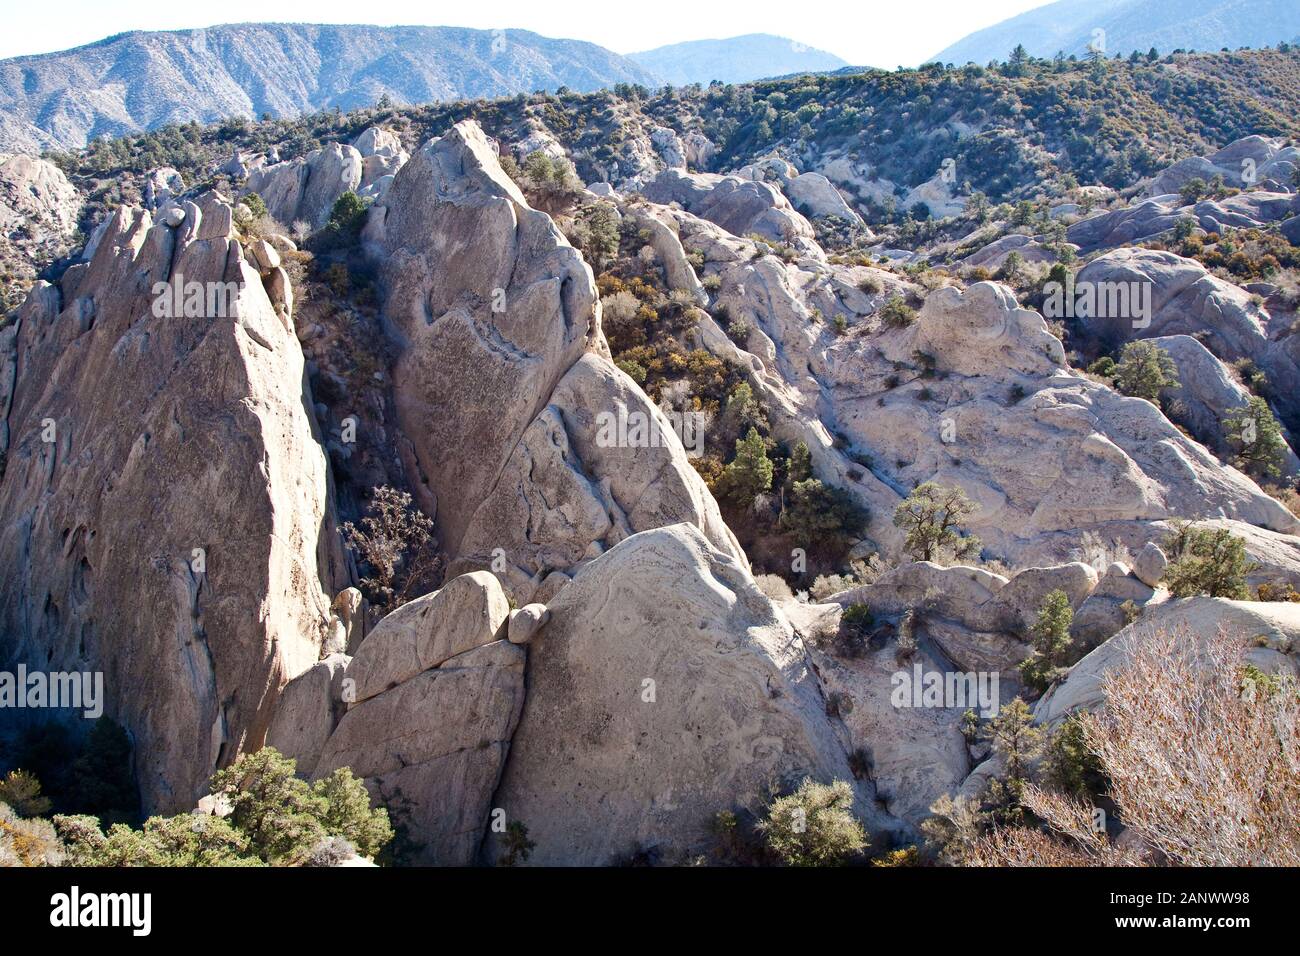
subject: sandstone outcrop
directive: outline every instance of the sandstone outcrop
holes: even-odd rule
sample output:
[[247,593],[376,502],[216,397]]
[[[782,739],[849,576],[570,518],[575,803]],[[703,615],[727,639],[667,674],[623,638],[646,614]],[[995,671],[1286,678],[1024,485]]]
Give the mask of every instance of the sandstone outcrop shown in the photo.
[[1267,183],[1290,188],[1296,171],[1300,169],[1300,148],[1283,146],[1281,141],[1254,134],[1238,140],[1207,157],[1193,157],[1179,161],[1156,176],[1148,188],[1147,195],[1154,196],[1176,193],[1191,180],[1198,178],[1208,183],[1220,177],[1231,187],[1246,188]]
[[411,862],[424,865],[467,865],[473,862],[488,822],[492,799],[524,699],[525,649],[484,634],[489,642],[448,659],[389,690],[349,708],[327,741],[314,773],[318,779],[343,766],[362,779],[376,801],[386,806],[418,848]]
[[[528,695],[496,800],[509,819],[523,821],[536,845],[530,864],[598,865],[643,850],[652,850],[665,862],[684,861],[708,849],[710,821],[721,809],[761,809],[767,787],[793,784],[803,777],[853,780],[841,731],[827,715],[826,703],[803,647],[789,625],[734,559],[716,550],[693,525],[683,524],[635,534],[580,570],[549,606],[551,620],[529,646]],[[873,805],[869,783],[857,782],[857,810],[874,830],[898,825]]]
[[787,243],[811,254],[821,253],[813,241],[814,232],[808,220],[795,210],[779,188],[773,184],[740,177],[701,173],[693,174],[670,168],[644,187],[645,197],[659,204],[678,203],[690,213],[720,226],[732,235],[740,237],[756,234],[772,242]]
[[1177,195],[1158,195],[1139,202],[1081,220],[1068,227],[1067,234],[1069,241],[1088,251],[1121,246],[1154,238],[1173,229],[1182,219],[1189,219],[1206,232],[1222,233],[1229,228],[1257,228],[1292,218],[1300,211],[1300,197],[1286,193],[1251,191],[1220,200],[1207,199],[1188,205]]
[[795,208],[810,219],[837,217],[865,231],[864,238],[870,242],[871,235],[861,217],[848,203],[844,197],[825,175],[815,172],[800,173],[792,164],[777,158],[770,158],[742,168],[735,173],[743,178],[776,183]]
[[319,779],[344,766],[361,778],[377,802],[386,806],[413,846],[415,864],[466,865],[474,861],[485,828],[492,798],[524,698],[525,649],[504,640],[509,607],[504,593],[493,575],[481,573],[453,578],[441,589],[402,606],[382,619],[361,644],[354,658],[334,654],[286,685],[266,742],[297,761],[298,774]]
[[[397,421],[406,439],[408,473],[422,477],[416,492],[427,514],[436,515],[441,539],[456,572],[491,567],[521,604],[545,577],[595,556],[631,532],[687,519],[699,525],[716,546],[745,561],[672,428],[659,429],[657,440],[643,447],[601,437],[606,416],[656,415],[643,393],[611,364],[600,326],[599,304],[591,271],[544,213],[532,209],[497,163],[495,151],[477,125],[467,121],[422,148],[399,172],[388,196],[370,215],[364,239],[381,266],[385,321],[400,353],[392,374]],[[474,435],[474,455],[449,454]]]
[[253,171],[246,180],[241,195],[255,191],[264,201],[271,216],[287,226],[301,220],[306,222],[314,229],[320,228],[327,220],[336,200],[346,192],[359,190],[363,177],[363,162],[361,153],[351,145],[331,143],[301,158],[265,166]]
[[193,807],[212,771],[243,749],[261,745],[281,686],[317,661],[329,617],[327,596],[344,577],[329,498],[325,455],[317,443],[303,390],[303,359],[297,342],[233,237],[230,206],[211,193],[182,205],[179,226],[155,223],[146,211],[121,206],[95,234],[82,261],[68,269],[57,286],[39,283],[18,313],[10,355],[18,370],[7,406],[7,465],[0,483],[0,564],[11,570],[0,583],[0,657],[42,661],[54,669],[104,671],[107,712],[126,726],[134,739],[136,766],[146,810],[165,811]]
[[1124,309],[1099,309],[1080,320],[1084,329],[1114,349],[1132,339],[1183,335],[1196,336],[1213,354],[1228,362],[1247,357],[1268,375],[1274,402],[1285,419],[1300,414],[1300,338],[1289,334],[1289,318],[1274,317],[1241,289],[1210,274],[1200,263],[1166,252],[1125,248],[1098,257],[1081,270],[1076,283],[1089,283],[1093,286],[1132,289],[1149,298],[1150,316],[1130,314]]
[[281,754],[296,761],[296,771],[301,776],[310,777],[314,771],[328,739],[346,709],[345,694],[343,682],[350,658],[343,654],[333,654],[318,662],[286,684],[279,697],[274,717],[267,732],[266,744],[277,749]]

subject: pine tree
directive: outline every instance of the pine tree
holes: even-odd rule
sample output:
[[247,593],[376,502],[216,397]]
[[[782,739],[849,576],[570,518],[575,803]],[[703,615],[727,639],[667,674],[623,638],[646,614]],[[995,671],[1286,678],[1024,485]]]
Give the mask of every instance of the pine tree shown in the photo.
[[1169,353],[1150,341],[1137,341],[1126,344],[1121,353],[1121,358],[1114,371],[1115,387],[1125,395],[1142,398],[1157,404],[1161,389],[1179,387],[1177,367]]
[[736,456],[724,469],[718,483],[719,493],[739,506],[748,507],[758,495],[770,490],[774,473],[773,463],[768,458],[766,445],[756,428],[751,427],[745,438],[736,441]]
[[1251,396],[1247,405],[1235,410],[1224,419],[1224,429],[1229,441],[1236,451],[1234,463],[1256,477],[1278,477],[1285,458],[1286,445],[1279,424],[1264,398],[1257,396]]
[[905,547],[916,561],[935,561],[949,551],[959,558],[978,553],[981,545],[977,537],[961,534],[958,526],[975,513],[975,506],[960,488],[948,488],[933,482],[925,482],[917,487],[896,509],[893,520],[895,525],[906,532]]
[[1068,595],[1059,589],[1049,593],[1044,600],[1031,633],[1032,654],[1018,666],[1022,677],[1027,685],[1041,692],[1059,677],[1062,670],[1071,663],[1072,640],[1069,632],[1074,618]]

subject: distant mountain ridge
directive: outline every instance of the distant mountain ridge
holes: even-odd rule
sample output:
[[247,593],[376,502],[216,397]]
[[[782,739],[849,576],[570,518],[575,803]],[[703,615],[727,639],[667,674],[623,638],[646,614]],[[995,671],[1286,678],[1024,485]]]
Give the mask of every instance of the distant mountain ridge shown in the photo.
[[625,57],[590,42],[545,37],[524,30],[480,30],[450,27],[244,23],[166,32],[131,31],[66,51],[0,60],[0,151],[33,153],[82,147],[92,138],[139,133],[172,123],[208,123],[235,115],[289,117],[322,109],[351,109],[373,105],[386,95],[395,105],[496,97],[565,87],[584,92],[628,82],[649,87],[707,81],[743,82],[769,76],[833,69],[846,65],[842,59],[787,39],[762,34],[680,44]]
[[168,123],[209,122],[230,116],[287,116],[336,107],[346,110],[373,104],[386,94],[395,104],[498,96],[566,86],[583,92],[623,82],[655,85],[660,78],[630,60],[589,42],[543,37],[527,31],[430,27],[251,23],[166,32],[128,32],[68,51],[0,60],[0,150],[31,152],[83,146],[89,138],[145,131]]
[[629,58],[674,85],[703,84],[716,80],[726,83],[738,83],[805,72],[821,72],[834,70],[850,65],[834,54],[809,47],[796,41],[767,34],[751,34],[726,39],[689,41],[631,54]]
[[1032,56],[1049,57],[1060,51],[1068,55],[1084,55],[1095,37],[1104,37],[1104,49],[1110,56],[1155,48],[1163,54],[1178,49],[1211,52],[1226,48],[1271,46],[1300,36],[1300,5],[1294,0],[1059,0],[973,33],[937,54],[932,60],[957,64],[1003,60],[1016,45],[1021,43]]

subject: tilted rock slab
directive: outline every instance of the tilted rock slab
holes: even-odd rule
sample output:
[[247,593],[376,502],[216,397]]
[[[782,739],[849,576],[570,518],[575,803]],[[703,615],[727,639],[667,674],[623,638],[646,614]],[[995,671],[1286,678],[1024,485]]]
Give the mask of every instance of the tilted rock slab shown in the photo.
[[[315,439],[303,388],[303,357],[291,329],[275,311],[230,230],[230,207],[209,193],[199,204],[185,202],[179,228],[153,222],[144,210],[119,207],[91,242],[87,260],[70,268],[57,286],[39,283],[17,315],[16,386],[6,404],[9,444],[0,501],[0,657],[59,670],[103,670],[107,712],[130,731],[146,811],[169,812],[191,808],[214,769],[262,742],[281,686],[316,662],[330,609],[322,581],[332,590],[342,568],[328,498],[326,457]],[[153,283],[213,283],[231,296],[213,315],[157,317]]]
[[671,428],[651,447],[601,447],[599,414],[655,414],[645,394],[609,361],[592,272],[546,214],[532,209],[498,164],[495,148],[475,123],[466,121],[424,146],[398,173],[386,198],[370,215],[363,239],[381,266],[385,322],[401,353],[393,370],[394,401],[409,473],[421,477],[415,490],[425,512],[436,515],[441,544],[453,560],[452,573],[491,567],[521,605],[551,572],[569,570],[635,531],[688,519],[703,529],[713,543],[744,563],[743,555]]
[[524,701],[525,648],[504,640],[510,608],[500,584],[488,573],[456,577],[439,591],[403,606],[382,620],[363,642],[343,677],[348,710],[332,731],[313,770],[318,779],[343,766],[352,769],[419,847],[414,863],[468,866],[475,858],[488,821],[491,803]]

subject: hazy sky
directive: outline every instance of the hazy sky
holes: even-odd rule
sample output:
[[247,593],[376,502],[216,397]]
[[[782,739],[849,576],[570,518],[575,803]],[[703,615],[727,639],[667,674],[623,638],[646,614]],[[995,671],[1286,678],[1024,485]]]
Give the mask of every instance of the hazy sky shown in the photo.
[[484,3],[434,4],[394,0],[373,6],[338,0],[225,0],[217,5],[179,4],[172,0],[59,0],[50,6],[28,0],[0,0],[0,58],[66,49],[130,30],[169,30],[254,21],[444,25],[480,28],[521,28],[549,36],[587,40],[624,54],[684,40],[727,37],[749,33],[772,33],[832,52],[853,64],[883,67],[914,66],[971,32],[1047,2],[1043,0],[795,0],[747,0],[725,3],[694,0],[657,0],[651,3],[631,3],[626,0],[529,0],[494,0]]

